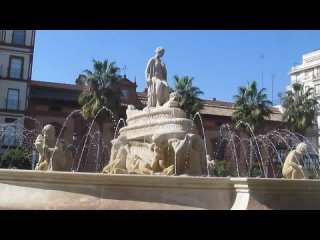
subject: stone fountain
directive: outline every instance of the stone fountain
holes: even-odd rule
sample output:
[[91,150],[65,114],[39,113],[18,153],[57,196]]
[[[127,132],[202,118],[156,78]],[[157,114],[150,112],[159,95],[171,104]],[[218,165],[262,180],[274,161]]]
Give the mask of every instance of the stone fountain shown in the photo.
[[127,118],[127,126],[121,129],[119,137],[112,141],[113,146],[111,150],[111,156],[109,164],[102,171],[106,173],[126,173],[166,175],[179,175],[184,174],[196,176],[207,175],[205,144],[202,138],[196,134],[193,128],[192,121],[186,118],[186,113],[179,108],[176,91],[169,94],[169,87],[167,81],[167,73],[165,65],[160,59],[164,54],[164,49],[160,47],[156,49],[156,55],[148,61],[146,69],[146,80],[148,84],[148,104],[146,108],[142,110],[136,110],[133,106],[129,106],[126,112]]
[[[155,57],[149,60],[146,71],[146,78],[148,85],[148,106],[142,110],[138,110],[130,105],[127,110],[127,125],[121,129],[118,137],[112,141],[110,161],[103,169],[103,173],[67,172],[62,172],[63,168],[56,167],[52,161],[60,162],[59,157],[47,154],[58,146],[46,146],[43,136],[38,136],[36,143],[39,149],[40,157],[44,157],[45,166],[41,168],[41,161],[36,171],[26,170],[0,169],[0,209],[225,209],[320,209],[320,180],[302,180],[224,177],[208,177],[211,175],[208,166],[208,157],[203,139],[196,133],[192,121],[186,118],[186,113],[179,108],[176,93],[169,93],[169,87],[166,80],[166,68],[160,58],[164,55],[164,49],[157,48]],[[57,140],[56,145],[61,143]]]

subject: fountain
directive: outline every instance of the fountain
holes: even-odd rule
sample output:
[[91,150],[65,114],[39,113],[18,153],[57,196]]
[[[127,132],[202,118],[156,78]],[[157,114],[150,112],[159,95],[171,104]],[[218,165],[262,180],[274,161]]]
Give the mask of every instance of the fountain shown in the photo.
[[[128,105],[126,122],[122,118],[117,122],[113,119],[115,125],[111,149],[102,141],[102,150],[99,143],[100,133],[92,131],[95,122],[95,118],[87,126],[87,132],[76,145],[68,144],[63,145],[62,136],[62,129],[55,140],[55,147],[60,144],[69,167],[65,169],[52,167],[35,170],[0,169],[0,209],[320,209],[320,181],[316,179],[288,180],[279,175],[274,162],[278,162],[282,166],[284,162],[284,156],[303,140],[307,145],[304,161],[308,162],[314,172],[314,178],[318,178],[319,160],[317,152],[306,139],[284,130],[272,131],[264,135],[252,135],[247,138],[240,138],[229,125],[220,126],[220,138],[212,155],[213,161],[207,151],[205,131],[200,114],[196,114],[192,120],[186,118],[186,113],[179,108],[175,93],[169,93],[165,68],[160,59],[164,52],[163,48],[157,48],[155,57],[149,60],[146,72],[148,87],[148,105],[142,111]],[[29,156],[36,160],[35,142],[39,143],[39,153],[41,158],[45,155],[44,142],[36,139],[43,130],[37,120],[32,119],[37,127],[33,130],[26,129],[21,125],[16,133],[22,147],[32,152]],[[220,152],[223,148],[227,152],[224,156],[230,165],[230,171],[226,177],[212,176],[217,172]],[[194,122],[195,117],[199,117],[203,136],[199,135]],[[73,115],[81,115],[80,110],[75,110],[65,119],[64,127]],[[58,160],[53,155],[45,158],[49,166]],[[10,124],[0,125],[0,137],[4,136],[4,128],[10,128]],[[104,107],[101,111],[113,112]],[[278,146],[283,146],[285,153]],[[259,173],[256,177],[253,170]]]

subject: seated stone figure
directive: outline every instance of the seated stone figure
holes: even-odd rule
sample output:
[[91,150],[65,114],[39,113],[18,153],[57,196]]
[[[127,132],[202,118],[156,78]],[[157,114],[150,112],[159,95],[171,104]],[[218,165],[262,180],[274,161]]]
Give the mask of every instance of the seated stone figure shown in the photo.
[[169,146],[171,146],[175,152],[176,164],[177,162],[176,171],[177,175],[185,174],[195,176],[207,175],[206,161],[206,157],[204,143],[203,139],[199,135],[191,134],[186,134],[185,138],[181,140],[177,139],[169,139]]
[[299,143],[296,148],[296,149],[291,151],[286,158],[286,159],[283,166],[282,173],[285,179],[308,179],[309,177],[307,170],[303,166],[299,164],[299,159],[302,155],[306,154],[307,146],[305,143]]
[[[103,173],[120,174],[128,174],[126,173],[133,174],[153,174],[155,169],[157,165],[153,161],[149,161],[148,157],[143,158],[143,157],[133,153],[131,150],[136,144],[136,147],[145,147],[149,145],[132,141],[131,140],[131,145],[125,136],[121,135],[118,138],[111,141],[112,145],[113,145],[111,151],[110,162],[104,167],[102,171]],[[140,155],[144,155],[142,149]]]
[[118,173],[122,174],[127,173],[126,168],[127,157],[130,153],[130,149],[128,143],[128,141],[125,136],[120,135],[118,138],[111,141],[112,145],[113,145],[111,151],[110,162],[103,168],[102,172],[105,173],[112,173],[116,174]]
[[34,143],[39,155],[39,160],[36,166],[35,170],[40,170],[47,171],[45,170],[60,171],[67,171],[66,166],[66,160],[62,146],[60,141],[57,142],[57,138],[55,136],[55,127],[49,124],[44,127],[41,135],[40,133]]

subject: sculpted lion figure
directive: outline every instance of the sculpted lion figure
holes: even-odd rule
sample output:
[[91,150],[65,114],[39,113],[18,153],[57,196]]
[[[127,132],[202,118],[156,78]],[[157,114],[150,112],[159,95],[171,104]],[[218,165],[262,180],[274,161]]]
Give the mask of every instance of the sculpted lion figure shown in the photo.
[[179,107],[178,97],[178,93],[176,92],[172,92],[171,94],[170,92],[169,99],[163,106],[163,108],[174,108]]

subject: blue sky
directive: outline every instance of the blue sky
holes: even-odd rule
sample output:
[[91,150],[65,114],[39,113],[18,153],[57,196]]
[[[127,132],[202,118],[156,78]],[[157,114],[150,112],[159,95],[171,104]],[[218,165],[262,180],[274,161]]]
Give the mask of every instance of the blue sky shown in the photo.
[[168,84],[173,87],[173,77],[176,73],[180,77],[186,75],[194,77],[194,85],[200,88],[204,93],[201,98],[208,99],[215,98],[222,101],[233,101],[233,96],[238,93],[238,86],[247,86],[247,81],[256,80],[260,89],[262,85],[262,71],[263,73],[263,87],[267,88],[268,97],[272,101],[272,75],[274,75],[273,97],[276,103],[278,93],[285,91],[285,87],[291,83],[288,73],[294,64],[300,64],[302,60],[302,55],[320,48],[320,31],[294,30],[263,30],[259,31],[247,30],[170,30],[166,31],[154,30],[101,30],[97,31],[89,30],[80,31],[70,30],[38,30],[36,36],[32,80],[67,83],[72,84],[78,76],[85,69],[92,69],[92,59],[100,60],[107,59],[116,62],[118,67],[122,68],[126,65],[126,75],[131,80],[137,79],[138,91],[142,91],[147,85],[145,81],[144,72],[148,59],[154,55],[154,50],[161,45],[166,51],[163,60],[166,64],[168,75]]

